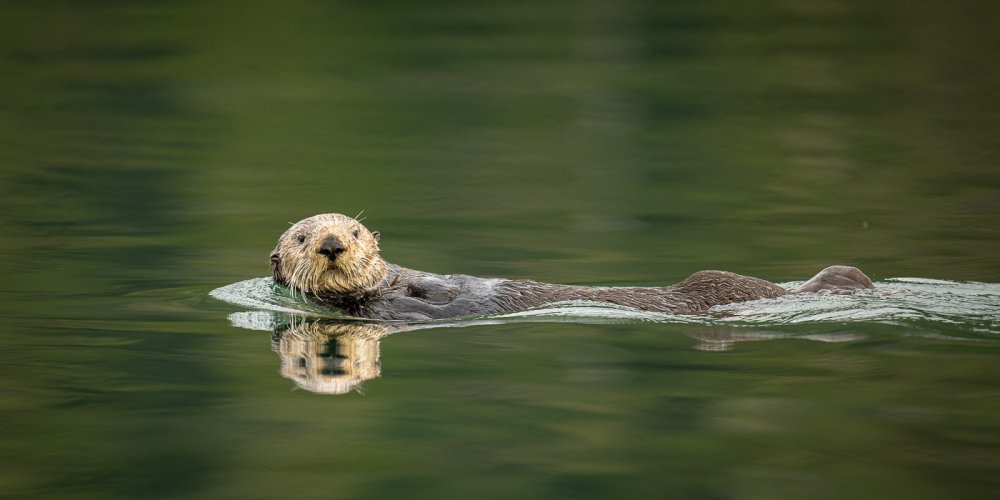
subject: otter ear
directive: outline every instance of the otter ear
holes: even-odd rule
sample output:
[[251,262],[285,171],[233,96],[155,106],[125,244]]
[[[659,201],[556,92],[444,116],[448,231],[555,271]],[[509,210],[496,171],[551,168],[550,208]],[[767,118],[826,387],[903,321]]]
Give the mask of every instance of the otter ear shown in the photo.
[[380,239],[380,232],[378,231],[375,231],[371,232],[372,237],[377,241],[381,240]]

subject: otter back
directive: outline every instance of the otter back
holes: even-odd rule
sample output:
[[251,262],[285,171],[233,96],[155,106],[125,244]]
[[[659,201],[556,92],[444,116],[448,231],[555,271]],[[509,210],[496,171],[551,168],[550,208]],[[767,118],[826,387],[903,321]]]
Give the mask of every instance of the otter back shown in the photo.
[[481,316],[520,311],[565,301],[588,301],[614,304],[649,311],[681,313],[702,312],[715,305],[780,296],[786,292],[781,287],[760,279],[719,271],[702,271],[673,286],[661,287],[593,287],[543,283],[527,280],[512,280],[461,275],[441,275],[408,269],[389,264],[389,284],[377,294],[366,297],[349,297],[327,296],[320,298],[327,304],[341,309],[352,316],[373,319],[417,321],[450,318]]

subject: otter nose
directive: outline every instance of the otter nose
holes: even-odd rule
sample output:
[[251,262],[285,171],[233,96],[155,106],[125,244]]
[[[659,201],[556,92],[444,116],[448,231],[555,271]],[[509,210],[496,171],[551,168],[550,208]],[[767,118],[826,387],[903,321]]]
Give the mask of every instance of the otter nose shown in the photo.
[[343,253],[346,249],[340,239],[334,236],[327,236],[322,242],[317,252],[322,255],[326,256],[331,261],[336,259],[339,254]]

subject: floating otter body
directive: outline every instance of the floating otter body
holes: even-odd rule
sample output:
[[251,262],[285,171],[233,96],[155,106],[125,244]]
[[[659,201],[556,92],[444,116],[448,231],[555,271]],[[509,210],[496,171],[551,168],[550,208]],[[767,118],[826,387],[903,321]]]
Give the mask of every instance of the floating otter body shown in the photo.
[[[715,305],[778,297],[789,292],[782,287],[761,279],[720,271],[699,271],[676,285],[661,287],[596,287],[565,285],[463,275],[441,275],[409,269],[385,262],[378,253],[380,233],[370,231],[355,219],[339,214],[321,214],[303,220],[291,226],[280,238],[269,259],[275,281],[355,317],[372,319],[417,321],[480,316],[521,311],[553,303],[578,300],[615,304],[655,312],[688,313],[702,312]],[[857,289],[872,288],[871,280],[855,267],[833,266],[825,269],[794,292],[815,292],[825,290],[835,293],[850,293]]]

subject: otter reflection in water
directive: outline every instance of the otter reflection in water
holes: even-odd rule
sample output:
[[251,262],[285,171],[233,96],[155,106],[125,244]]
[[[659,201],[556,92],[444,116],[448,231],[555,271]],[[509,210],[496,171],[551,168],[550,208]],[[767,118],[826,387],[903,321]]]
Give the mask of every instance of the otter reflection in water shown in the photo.
[[314,393],[331,394],[343,394],[357,388],[365,381],[379,377],[381,373],[379,343],[380,339],[391,332],[388,326],[378,324],[358,322],[341,322],[328,320],[299,321],[283,330],[276,330],[272,338],[272,349],[279,355],[281,362],[280,374],[291,380],[299,387]]
[[[290,325],[275,330],[272,339],[272,349],[280,356],[280,374],[295,383],[298,387],[314,393],[339,395],[360,389],[363,382],[381,377],[380,340],[392,333],[416,329],[496,324],[492,321],[472,322],[443,325],[388,324],[324,319],[305,320],[295,319]],[[731,349],[735,343],[784,339],[797,339],[827,342],[845,342],[857,340],[862,336],[851,333],[838,333],[798,336],[778,332],[758,331],[727,327],[696,327],[684,332],[688,336],[701,342],[693,348],[704,351],[725,351]]]

